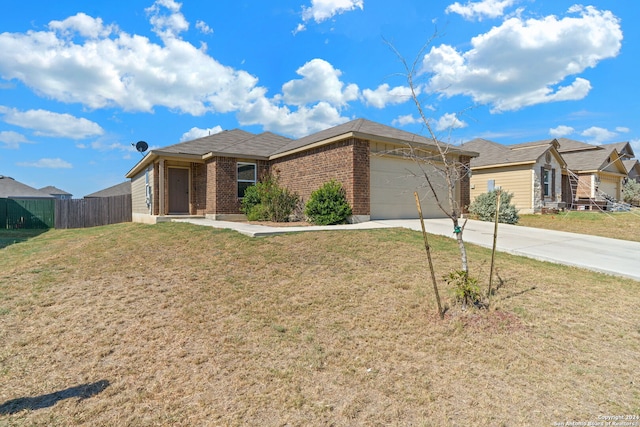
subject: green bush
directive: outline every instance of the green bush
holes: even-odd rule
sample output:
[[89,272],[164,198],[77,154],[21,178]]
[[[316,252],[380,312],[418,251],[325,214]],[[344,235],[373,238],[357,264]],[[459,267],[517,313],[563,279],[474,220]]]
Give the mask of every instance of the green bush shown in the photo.
[[251,221],[264,221],[287,222],[299,203],[299,196],[280,186],[278,176],[268,174],[259,181],[256,185],[248,187],[241,202],[241,211],[247,215],[247,219]]
[[630,178],[624,185],[622,191],[623,198],[624,202],[628,203],[635,206],[640,206],[640,183]]
[[[486,221],[495,221],[495,217],[497,198],[498,190],[493,190],[493,191],[479,195],[472,203],[469,208],[470,213],[478,217],[479,220]],[[499,216],[498,220],[500,223],[515,224],[519,221],[518,211],[515,206],[511,204],[512,194],[503,191],[501,195],[500,202]]]
[[328,225],[345,223],[347,219],[351,214],[352,210],[347,200],[345,191],[341,184],[335,180],[331,180],[312,193],[305,207],[305,214],[312,223],[319,225]]
[[248,187],[245,191],[244,196],[241,201],[241,211],[248,216],[253,207],[261,203],[261,198],[259,188],[260,183]]
[[461,303],[462,307],[465,308],[469,305],[480,306],[482,297],[480,287],[477,279],[469,276],[465,271],[457,270],[449,273],[444,279],[446,283],[453,287],[452,292],[457,303]]

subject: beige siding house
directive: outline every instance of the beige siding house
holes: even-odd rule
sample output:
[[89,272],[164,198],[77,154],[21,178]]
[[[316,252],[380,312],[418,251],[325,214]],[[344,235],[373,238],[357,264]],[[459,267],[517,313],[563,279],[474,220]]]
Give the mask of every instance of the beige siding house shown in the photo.
[[558,143],[554,140],[529,143],[507,146],[488,140],[477,138],[462,145],[462,149],[478,152],[479,156],[471,160],[471,167],[472,171],[470,197],[472,201],[481,194],[492,190],[498,187],[513,194],[512,202],[521,213],[535,213],[542,212],[544,208],[556,208],[562,205],[562,193],[561,176],[566,164],[562,157],[558,152]]
[[567,171],[563,177],[563,188],[565,192],[564,200],[576,209],[593,209],[598,208],[607,209],[611,203],[622,199],[622,189],[623,183],[628,177],[628,172],[622,160],[633,157],[634,153],[628,142],[602,145],[595,145],[560,137],[557,141],[560,145],[559,151],[567,164]]

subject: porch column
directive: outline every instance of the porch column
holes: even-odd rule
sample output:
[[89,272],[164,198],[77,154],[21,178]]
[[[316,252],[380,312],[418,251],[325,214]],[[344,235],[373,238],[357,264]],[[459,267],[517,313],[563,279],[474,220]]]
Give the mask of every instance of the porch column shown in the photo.
[[159,163],[159,216],[165,216],[165,160],[160,158]]

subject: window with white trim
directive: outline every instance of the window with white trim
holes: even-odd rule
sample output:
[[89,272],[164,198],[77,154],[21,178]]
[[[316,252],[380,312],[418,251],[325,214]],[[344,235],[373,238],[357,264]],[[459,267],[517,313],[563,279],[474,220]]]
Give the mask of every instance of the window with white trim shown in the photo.
[[546,198],[547,197],[551,196],[551,171],[548,169],[544,169],[543,172],[543,194]]
[[257,166],[255,163],[237,162],[237,195],[239,198],[243,198],[246,189],[252,185],[255,185],[257,180]]

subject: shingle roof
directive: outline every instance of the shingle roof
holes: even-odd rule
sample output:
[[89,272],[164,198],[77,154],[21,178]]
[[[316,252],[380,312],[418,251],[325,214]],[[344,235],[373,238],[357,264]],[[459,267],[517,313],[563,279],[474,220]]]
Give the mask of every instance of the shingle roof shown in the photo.
[[602,147],[611,147],[616,149],[620,156],[624,158],[629,159],[634,158],[635,154],[629,142],[617,142],[619,143],[606,144]]
[[21,183],[10,177],[0,175],[0,198],[48,198],[52,200],[53,196],[22,183]]
[[475,139],[465,143],[460,146],[464,149],[479,152],[479,156],[471,159],[471,167],[480,167],[518,163],[535,162],[541,156],[554,147],[553,140],[546,140],[506,146],[495,142],[480,138]]
[[[357,119],[296,140],[269,132],[265,132],[257,135],[238,129],[218,133],[194,140],[172,145],[156,150],[152,150],[125,175],[130,177],[155,158],[172,154],[179,155],[205,156],[210,153],[217,155],[240,158],[244,157],[269,159],[273,156],[279,156],[318,143],[326,142],[334,138],[351,134],[360,138],[379,141],[387,141],[399,143],[410,143],[416,146],[427,146],[432,150],[435,146],[431,139],[415,134],[364,119]],[[477,153],[463,150],[459,147],[441,143],[450,150],[463,155],[474,157]]]
[[124,182],[93,193],[84,196],[84,198],[94,198],[109,197],[123,195],[132,194],[131,181],[126,181]]
[[567,164],[568,168],[574,171],[583,171],[598,170],[607,166],[608,160],[614,149],[612,146],[609,150],[602,148],[600,145],[600,149],[575,151],[561,153]]
[[265,132],[257,135],[238,129],[225,131],[194,140],[176,144],[156,150],[165,153],[204,155],[210,153],[250,155],[255,156],[267,157],[276,150],[292,141],[291,139],[269,132]]
[[[433,140],[420,135],[405,131],[365,119],[356,119],[334,127],[320,131],[293,141],[271,154],[276,155],[291,151],[329,139],[350,133],[354,133],[363,138],[376,139],[385,139],[410,143],[417,145],[425,145],[430,147],[434,146]],[[454,148],[459,151],[461,147],[453,147],[441,142],[441,144]]]
[[623,163],[627,171],[630,176],[632,174],[632,170],[636,170],[634,176],[639,175],[640,175],[640,161],[637,159],[629,159],[627,160],[623,160]]
[[54,195],[72,196],[72,194],[65,191],[57,188],[54,186],[49,186],[41,188],[38,190],[46,193],[50,195]]
[[578,151],[589,150],[598,150],[599,146],[578,141],[566,138],[557,138],[558,143],[560,144],[560,148],[557,150],[561,153]]

